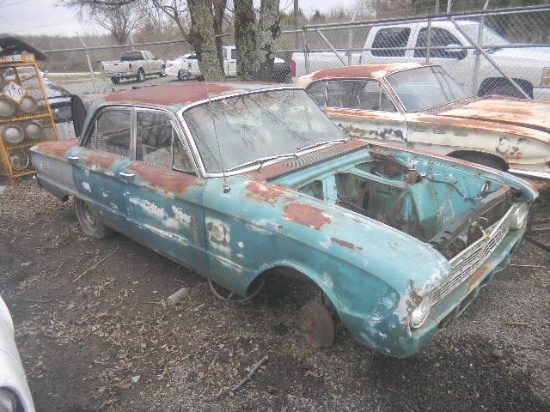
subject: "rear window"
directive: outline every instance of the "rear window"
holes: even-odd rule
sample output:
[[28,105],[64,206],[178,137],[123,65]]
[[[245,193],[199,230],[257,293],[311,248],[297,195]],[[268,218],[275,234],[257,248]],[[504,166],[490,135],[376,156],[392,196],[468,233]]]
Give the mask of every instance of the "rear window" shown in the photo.
[[123,52],[121,55],[121,61],[133,61],[142,60],[142,53],[140,52]]
[[381,29],[376,35],[372,45],[373,49],[371,52],[373,56],[393,56],[397,57],[401,56],[405,56],[406,49],[411,30],[410,28],[388,28],[384,29]]

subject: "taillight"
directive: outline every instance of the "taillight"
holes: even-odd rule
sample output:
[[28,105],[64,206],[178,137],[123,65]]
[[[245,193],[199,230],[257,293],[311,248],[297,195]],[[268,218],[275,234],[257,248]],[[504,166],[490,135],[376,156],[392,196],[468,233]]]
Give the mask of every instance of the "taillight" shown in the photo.
[[129,63],[129,69],[133,69],[133,64],[131,63]]
[[296,75],[296,62],[293,60],[291,60],[290,66],[291,72],[291,74],[294,78]]

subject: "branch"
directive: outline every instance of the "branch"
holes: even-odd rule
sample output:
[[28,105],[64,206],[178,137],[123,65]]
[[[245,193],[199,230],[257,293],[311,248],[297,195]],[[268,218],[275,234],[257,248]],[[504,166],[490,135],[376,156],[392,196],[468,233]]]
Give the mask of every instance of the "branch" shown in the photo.
[[111,253],[86,270],[80,275],[71,282],[74,283],[76,282],[88,273],[94,270],[103,262],[110,257],[117,251],[119,247],[117,246]]
[[263,358],[253,366],[248,374],[237,384],[221,392],[217,395],[209,400],[210,401],[216,400],[224,395],[228,394],[232,396],[237,391],[247,382],[251,379],[253,374],[266,362],[269,360],[267,355]]

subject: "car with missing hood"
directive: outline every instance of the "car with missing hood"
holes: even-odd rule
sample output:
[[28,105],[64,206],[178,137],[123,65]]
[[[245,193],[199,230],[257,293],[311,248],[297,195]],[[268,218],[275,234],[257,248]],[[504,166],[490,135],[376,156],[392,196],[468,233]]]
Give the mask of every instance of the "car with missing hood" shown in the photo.
[[389,144],[424,150],[478,163],[502,170],[531,181],[540,191],[550,187],[550,101],[536,101],[499,96],[472,97],[467,95],[453,78],[437,65],[417,63],[391,63],[341,67],[313,72],[296,79],[295,84],[306,88],[308,92],[334,122],[342,127],[354,137],[383,141]]
[[14,337],[14,325],[8,307],[0,295],[0,411],[11,412],[35,412],[32,396],[26,378],[24,370]]
[[252,298],[271,277],[301,282],[309,293],[298,314],[298,323],[307,341],[315,347],[330,346],[335,340],[334,324],[341,321],[358,342],[385,354],[403,358],[415,354],[442,326],[457,317],[494,275],[504,269],[525,231],[529,208],[538,193],[531,185],[511,175],[470,163],[348,137],[329,119],[301,87],[249,83],[190,83],[136,89],[105,96],[91,107],[80,139],[40,143],[31,149],[39,185],[62,199],[74,198],[75,213],[85,234],[102,239],[115,230],[207,278],[216,296]]

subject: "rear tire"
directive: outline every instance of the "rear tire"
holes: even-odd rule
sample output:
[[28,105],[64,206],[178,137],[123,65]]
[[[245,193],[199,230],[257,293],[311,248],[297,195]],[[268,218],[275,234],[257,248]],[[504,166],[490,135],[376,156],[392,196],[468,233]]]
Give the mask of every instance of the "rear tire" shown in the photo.
[[83,232],[88,236],[97,239],[103,239],[113,234],[112,230],[102,224],[98,215],[90,207],[88,203],[76,197],[74,201],[75,212]]
[[166,75],[166,67],[164,66],[162,66],[161,71],[159,74],[159,77],[165,77]]
[[113,84],[119,84],[120,82],[120,78],[118,77],[112,77],[111,80]]

